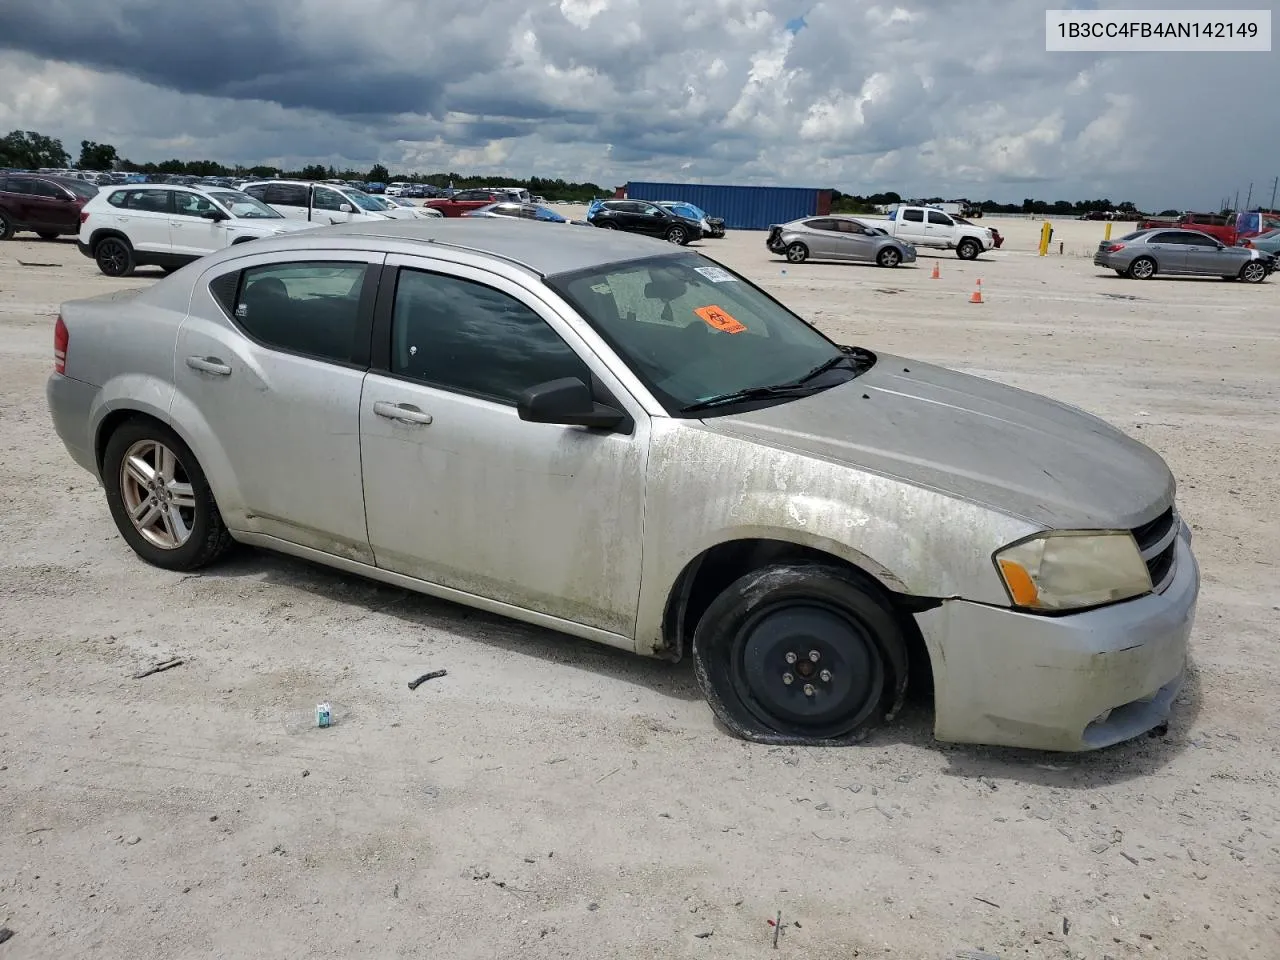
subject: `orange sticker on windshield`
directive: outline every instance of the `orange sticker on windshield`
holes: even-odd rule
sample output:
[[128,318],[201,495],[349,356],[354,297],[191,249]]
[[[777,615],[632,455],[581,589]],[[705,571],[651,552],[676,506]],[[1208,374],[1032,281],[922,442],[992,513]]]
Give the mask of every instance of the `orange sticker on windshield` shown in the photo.
[[712,305],[694,309],[694,313],[707,324],[717,330],[732,334],[736,334],[746,331],[747,327],[717,306]]

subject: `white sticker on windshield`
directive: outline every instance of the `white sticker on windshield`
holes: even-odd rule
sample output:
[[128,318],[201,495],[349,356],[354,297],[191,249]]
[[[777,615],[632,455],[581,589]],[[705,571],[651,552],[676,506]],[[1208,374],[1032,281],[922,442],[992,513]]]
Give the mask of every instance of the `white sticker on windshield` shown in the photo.
[[612,292],[611,288],[608,283],[599,283],[591,286],[592,291],[598,294],[605,295],[610,295]]
[[694,269],[713,283],[729,282],[736,281],[738,278],[723,268],[716,266],[710,267],[698,267]]

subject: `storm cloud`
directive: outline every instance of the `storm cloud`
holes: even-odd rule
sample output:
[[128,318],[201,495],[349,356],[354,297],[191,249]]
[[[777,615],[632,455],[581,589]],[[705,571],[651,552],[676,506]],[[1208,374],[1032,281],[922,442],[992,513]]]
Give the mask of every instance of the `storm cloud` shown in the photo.
[[1046,54],[1043,6],[987,0],[953,3],[878,3],[856,0],[369,0],[358,6],[331,0],[210,0],[188,5],[164,0],[5,0],[0,11],[0,129],[36,129],[77,145],[82,138],[110,142],[132,159],[192,158],[297,166],[308,163],[549,176],[613,185],[634,178],[835,186],[848,191],[1050,200],[1106,196],[1150,206],[1210,206],[1251,181],[1266,200],[1280,150],[1280,119],[1266,106],[1280,87],[1280,65],[1273,54]]

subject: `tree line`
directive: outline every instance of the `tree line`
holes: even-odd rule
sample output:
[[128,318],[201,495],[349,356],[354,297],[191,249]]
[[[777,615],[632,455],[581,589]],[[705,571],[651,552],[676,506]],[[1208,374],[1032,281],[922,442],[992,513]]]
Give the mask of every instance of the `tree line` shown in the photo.
[[[497,179],[504,185],[525,187],[532,194],[562,200],[583,202],[612,193],[594,183],[567,181],[557,178],[463,175],[455,172],[419,173],[391,173],[385,165],[375,163],[367,172],[314,164],[292,171],[265,166],[226,165],[217,161],[171,159],[158,162],[137,162],[121,157],[113,145],[82,139],[75,168],[92,171],[126,170],[146,174],[203,176],[280,177],[292,179],[318,180],[333,179],[385,183],[396,181],[426,184],[442,189],[450,187],[460,189],[490,185]],[[60,140],[32,131],[15,130],[0,139],[0,169],[71,168],[73,159]],[[1114,204],[1108,199],[1049,202],[1026,197],[1020,205],[987,200],[973,203],[985,213],[1014,213],[1063,216],[1079,216],[1093,212],[1139,213],[1133,203],[1126,201]],[[902,196],[892,191],[863,196],[833,190],[832,212],[851,213],[870,213],[880,206],[904,202]],[[944,202],[942,198],[929,198],[919,202],[930,204]],[[1176,215],[1178,211],[1165,209],[1160,215]]]

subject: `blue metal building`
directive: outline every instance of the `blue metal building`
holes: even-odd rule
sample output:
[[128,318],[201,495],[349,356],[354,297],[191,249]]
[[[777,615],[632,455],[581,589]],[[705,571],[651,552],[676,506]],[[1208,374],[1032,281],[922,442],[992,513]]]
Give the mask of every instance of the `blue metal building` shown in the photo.
[[645,182],[628,182],[625,188],[627,199],[655,201],[667,200],[687,202],[699,207],[710,216],[723,218],[729,229],[766,230],[772,225],[830,212],[831,190],[804,188]]

